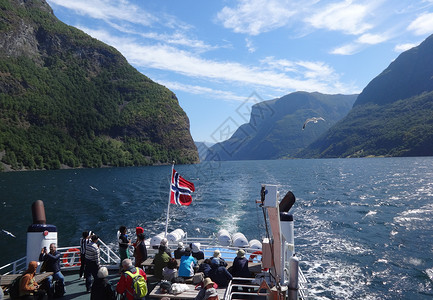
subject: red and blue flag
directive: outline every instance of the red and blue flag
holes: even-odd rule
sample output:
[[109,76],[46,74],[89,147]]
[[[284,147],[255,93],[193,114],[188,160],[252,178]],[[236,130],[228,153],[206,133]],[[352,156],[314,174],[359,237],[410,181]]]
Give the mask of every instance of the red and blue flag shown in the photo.
[[192,203],[192,198],[191,194],[196,190],[193,183],[186,180],[182,177],[173,169],[171,181],[170,203],[178,205],[183,205],[188,206]]

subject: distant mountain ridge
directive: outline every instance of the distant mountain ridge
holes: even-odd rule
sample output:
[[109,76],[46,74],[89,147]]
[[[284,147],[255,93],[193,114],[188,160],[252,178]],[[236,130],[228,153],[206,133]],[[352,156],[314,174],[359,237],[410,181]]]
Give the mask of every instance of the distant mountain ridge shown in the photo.
[[[279,98],[262,102],[253,106],[249,123],[241,125],[231,137],[227,140],[216,144],[210,148],[205,160],[243,160],[274,159],[295,157],[296,153],[303,149],[322,134],[335,123],[346,115],[351,108],[356,99],[357,95],[329,95],[318,93],[296,92]],[[306,119],[312,117],[322,117],[326,120],[316,123],[309,123],[306,128],[301,130]]]
[[169,163],[173,160],[179,163],[194,163],[199,161],[197,150],[189,131],[189,121],[173,92],[151,80],[134,69],[117,50],[58,20],[45,0],[0,0],[0,157],[3,163],[13,169],[57,169],[63,167],[127,166]]
[[433,34],[418,46],[404,52],[381,73],[369,83],[358,97],[353,108],[344,119],[340,121],[325,134],[300,153],[300,157],[354,157],[377,156],[433,156]]

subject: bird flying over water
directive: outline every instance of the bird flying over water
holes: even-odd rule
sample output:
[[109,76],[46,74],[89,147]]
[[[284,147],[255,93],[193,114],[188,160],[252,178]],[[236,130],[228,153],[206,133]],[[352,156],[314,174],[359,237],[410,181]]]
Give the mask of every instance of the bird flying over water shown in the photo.
[[90,185],[88,186],[93,190],[99,191],[98,190],[98,189]]
[[2,232],[3,232],[8,235],[9,235],[14,238],[16,238],[16,236],[12,234],[12,233],[3,229],[2,228]]
[[320,120],[325,121],[325,119],[321,117],[311,117],[313,118],[309,118],[304,122],[302,130],[304,130],[307,124],[307,123],[312,122],[316,123]]

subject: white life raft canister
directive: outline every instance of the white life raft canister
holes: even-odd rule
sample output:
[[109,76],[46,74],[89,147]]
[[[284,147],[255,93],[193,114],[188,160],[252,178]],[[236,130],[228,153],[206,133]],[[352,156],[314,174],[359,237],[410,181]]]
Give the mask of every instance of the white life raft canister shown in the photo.
[[230,245],[232,241],[230,233],[225,229],[220,229],[217,234],[218,238],[218,241],[220,245],[225,246],[230,246]]

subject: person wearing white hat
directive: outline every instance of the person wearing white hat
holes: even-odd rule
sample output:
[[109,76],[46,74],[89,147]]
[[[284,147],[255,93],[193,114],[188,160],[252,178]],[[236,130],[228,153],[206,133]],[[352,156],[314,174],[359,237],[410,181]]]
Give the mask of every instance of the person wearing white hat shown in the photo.
[[174,249],[174,257],[175,259],[179,259],[184,255],[185,251],[184,245],[182,241],[178,242],[178,247],[175,251]]
[[203,250],[202,252],[200,248],[201,244],[199,243],[192,243],[191,246],[192,252],[192,256],[198,260],[200,260],[204,259],[204,255]]
[[211,261],[218,263],[220,266],[227,267],[227,263],[225,261],[221,256],[221,254],[220,250],[216,249],[214,252],[213,257],[212,256]]

